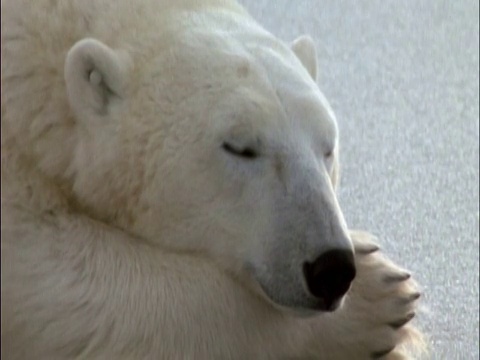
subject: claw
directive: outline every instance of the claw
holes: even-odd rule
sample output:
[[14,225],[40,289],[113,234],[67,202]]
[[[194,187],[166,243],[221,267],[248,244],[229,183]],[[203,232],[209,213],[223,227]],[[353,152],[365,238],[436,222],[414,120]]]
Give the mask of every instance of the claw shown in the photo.
[[356,249],[356,253],[358,254],[365,255],[371,254],[381,249],[380,248],[380,247],[374,244],[370,244],[360,247],[362,248]]
[[415,292],[400,300],[400,305],[407,305],[417,300],[421,297],[421,294],[419,292]]
[[411,276],[411,274],[407,272],[403,272],[401,273],[393,274],[385,276],[384,280],[386,283],[390,283],[401,282],[408,280]]
[[404,318],[400,320],[390,323],[388,325],[394,329],[398,329],[402,327],[415,317],[415,313],[410,313]]
[[385,350],[374,352],[371,355],[371,359],[379,359],[393,351],[395,347],[392,347],[386,350]]
[[416,293],[411,294],[407,299],[408,302],[412,302],[420,298],[421,296],[422,295],[418,292],[414,292]]

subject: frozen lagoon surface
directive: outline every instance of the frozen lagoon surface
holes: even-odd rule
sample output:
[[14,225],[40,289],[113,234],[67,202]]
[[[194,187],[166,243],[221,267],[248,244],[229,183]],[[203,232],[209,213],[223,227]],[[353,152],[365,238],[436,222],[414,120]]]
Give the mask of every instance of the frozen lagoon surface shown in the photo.
[[259,22],[282,39],[291,40],[303,33],[309,33],[316,41],[320,63],[320,86],[336,112],[340,130],[342,178],[339,196],[349,227],[367,230],[377,235],[387,254],[414,273],[424,292],[422,303],[428,307],[428,313],[418,315],[416,321],[429,336],[432,347],[432,360],[479,360],[479,2],[475,0],[402,0],[370,0],[366,1],[328,0],[240,0]]

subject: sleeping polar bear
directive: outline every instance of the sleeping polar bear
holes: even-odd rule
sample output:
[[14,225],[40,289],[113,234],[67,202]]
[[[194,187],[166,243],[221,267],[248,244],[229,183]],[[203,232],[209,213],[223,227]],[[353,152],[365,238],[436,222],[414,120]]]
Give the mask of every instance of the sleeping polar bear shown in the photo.
[[317,63],[313,41],[304,35],[288,46],[260,27],[239,5],[229,0],[63,0],[2,0],[2,100],[2,259],[2,358],[12,359],[404,359],[419,348],[420,333],[410,324],[419,294],[409,274],[383,257],[369,234],[348,230],[335,195],[338,173],[338,132],[333,112],[316,85]]

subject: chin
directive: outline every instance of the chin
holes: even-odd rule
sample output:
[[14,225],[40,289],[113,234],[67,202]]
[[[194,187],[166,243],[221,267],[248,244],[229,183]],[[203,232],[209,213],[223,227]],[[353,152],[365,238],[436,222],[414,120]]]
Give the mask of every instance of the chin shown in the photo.
[[301,297],[295,297],[290,301],[285,301],[285,299],[278,299],[267,292],[260,286],[261,292],[263,296],[274,307],[280,311],[294,317],[305,318],[309,318],[321,315],[322,314],[333,312],[341,308],[345,300],[345,295],[333,302],[327,303],[321,299],[320,299],[309,296]]
[[320,300],[315,301],[315,304],[307,306],[295,306],[295,307],[276,304],[274,305],[283,312],[288,314],[294,317],[305,318],[309,318],[336,311],[343,305],[344,300],[343,298],[328,306],[326,306],[324,302]]

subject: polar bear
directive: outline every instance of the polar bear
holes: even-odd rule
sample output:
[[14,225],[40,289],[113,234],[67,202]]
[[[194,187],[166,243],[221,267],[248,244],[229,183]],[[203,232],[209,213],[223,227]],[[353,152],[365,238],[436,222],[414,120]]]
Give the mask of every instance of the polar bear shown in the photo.
[[2,0],[1,56],[2,114],[2,260],[2,357],[12,359],[404,359],[420,348],[421,334],[411,323],[419,293],[411,275],[384,257],[370,234],[348,230],[335,194],[338,177],[338,132],[334,113],[316,84],[317,60],[313,41],[306,35],[287,45],[262,28],[234,0],[35,0]]

